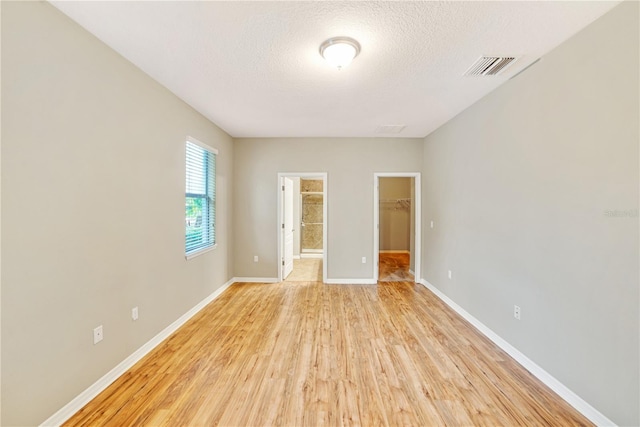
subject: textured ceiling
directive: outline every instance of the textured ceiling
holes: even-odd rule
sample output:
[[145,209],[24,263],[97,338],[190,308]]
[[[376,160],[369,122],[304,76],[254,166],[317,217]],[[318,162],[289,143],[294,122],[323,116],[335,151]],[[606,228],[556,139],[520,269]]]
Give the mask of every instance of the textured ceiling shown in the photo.
[[[618,2],[537,2],[464,2],[224,2],[156,1],[80,2],[52,1],[54,5],[234,137],[297,137],[310,136],[353,137],[390,136],[375,131],[383,125],[405,125],[399,137],[422,137],[428,134],[615,6]],[[348,36],[357,39],[362,47],[361,53],[347,69],[339,71],[327,65],[318,53],[319,44],[333,36]],[[517,55],[520,59],[501,75],[490,77],[462,77],[463,72],[481,55]]]

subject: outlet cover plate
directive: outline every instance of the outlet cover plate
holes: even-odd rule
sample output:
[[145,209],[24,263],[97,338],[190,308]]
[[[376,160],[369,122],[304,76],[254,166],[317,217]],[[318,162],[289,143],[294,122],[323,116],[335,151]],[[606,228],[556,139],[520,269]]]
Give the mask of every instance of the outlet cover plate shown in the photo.
[[93,339],[94,345],[98,343],[103,340],[103,326],[101,325],[93,329]]

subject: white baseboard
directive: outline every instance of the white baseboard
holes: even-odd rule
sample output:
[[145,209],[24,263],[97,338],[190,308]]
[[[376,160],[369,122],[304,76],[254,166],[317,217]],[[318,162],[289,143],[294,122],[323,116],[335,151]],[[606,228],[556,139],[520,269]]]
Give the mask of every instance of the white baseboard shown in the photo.
[[294,254],[293,259],[301,259],[301,256],[299,255],[295,255]]
[[[409,273],[413,275],[415,278],[415,272],[413,270],[409,270]],[[416,281],[417,283],[417,280]]]
[[379,250],[379,253],[397,253],[410,254],[410,251],[406,250]]
[[227,282],[172,323],[133,353],[71,401],[42,423],[41,426],[60,426],[101,392],[173,333],[208,304],[224,292],[229,286],[235,282],[235,278]]
[[323,253],[301,253],[300,257],[301,259],[312,258],[318,259],[319,258],[323,258]]
[[613,426],[617,425],[577,395],[558,380],[498,335],[465,310],[434,286],[424,279],[417,282],[422,284],[446,304],[471,324],[495,344],[507,353],[521,365],[542,382],[550,388],[563,399],[596,425],[601,426]]
[[[231,279],[175,321],[142,346],[58,411],[42,423],[41,426],[60,426],[101,392],[202,309],[226,290],[229,286],[235,282],[266,283],[277,283],[278,279],[268,278],[239,277]],[[615,426],[615,424],[538,365],[474,317],[434,286],[422,278],[417,282],[423,285],[493,342],[506,352],[525,368],[586,417],[597,425],[602,426]],[[373,279],[326,279],[325,284],[377,284]]]
[[326,284],[377,284],[377,281],[376,281],[372,279],[328,279],[324,280],[325,285]]
[[277,283],[280,281],[276,278],[269,278],[249,277],[234,277],[233,280],[234,282],[253,283]]

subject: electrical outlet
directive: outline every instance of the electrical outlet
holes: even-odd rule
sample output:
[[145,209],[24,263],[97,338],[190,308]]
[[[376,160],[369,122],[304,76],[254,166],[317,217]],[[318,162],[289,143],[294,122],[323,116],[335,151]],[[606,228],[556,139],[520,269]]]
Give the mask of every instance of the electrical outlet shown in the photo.
[[139,315],[138,311],[138,307],[137,306],[133,308],[131,312],[131,316],[134,321],[137,320],[138,320]]
[[103,326],[101,325],[93,329],[93,337],[94,345],[98,343],[103,340]]
[[515,305],[514,306],[514,318],[518,320],[520,320],[521,316],[521,308],[519,306]]
[[448,278],[451,279],[452,279],[452,271],[450,270],[448,270]]
[[362,257],[362,264],[366,264],[366,257]]
[[259,258],[256,254],[253,258],[253,260],[255,263],[259,262]]

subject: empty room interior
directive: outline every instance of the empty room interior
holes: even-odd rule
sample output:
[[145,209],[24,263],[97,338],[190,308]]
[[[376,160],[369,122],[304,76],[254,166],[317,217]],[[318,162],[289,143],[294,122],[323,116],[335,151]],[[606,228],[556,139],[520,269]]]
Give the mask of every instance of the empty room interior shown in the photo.
[[630,0],[554,2],[311,2],[1,1],[0,277],[1,281],[1,426],[407,425],[640,425],[639,130],[639,2]]

